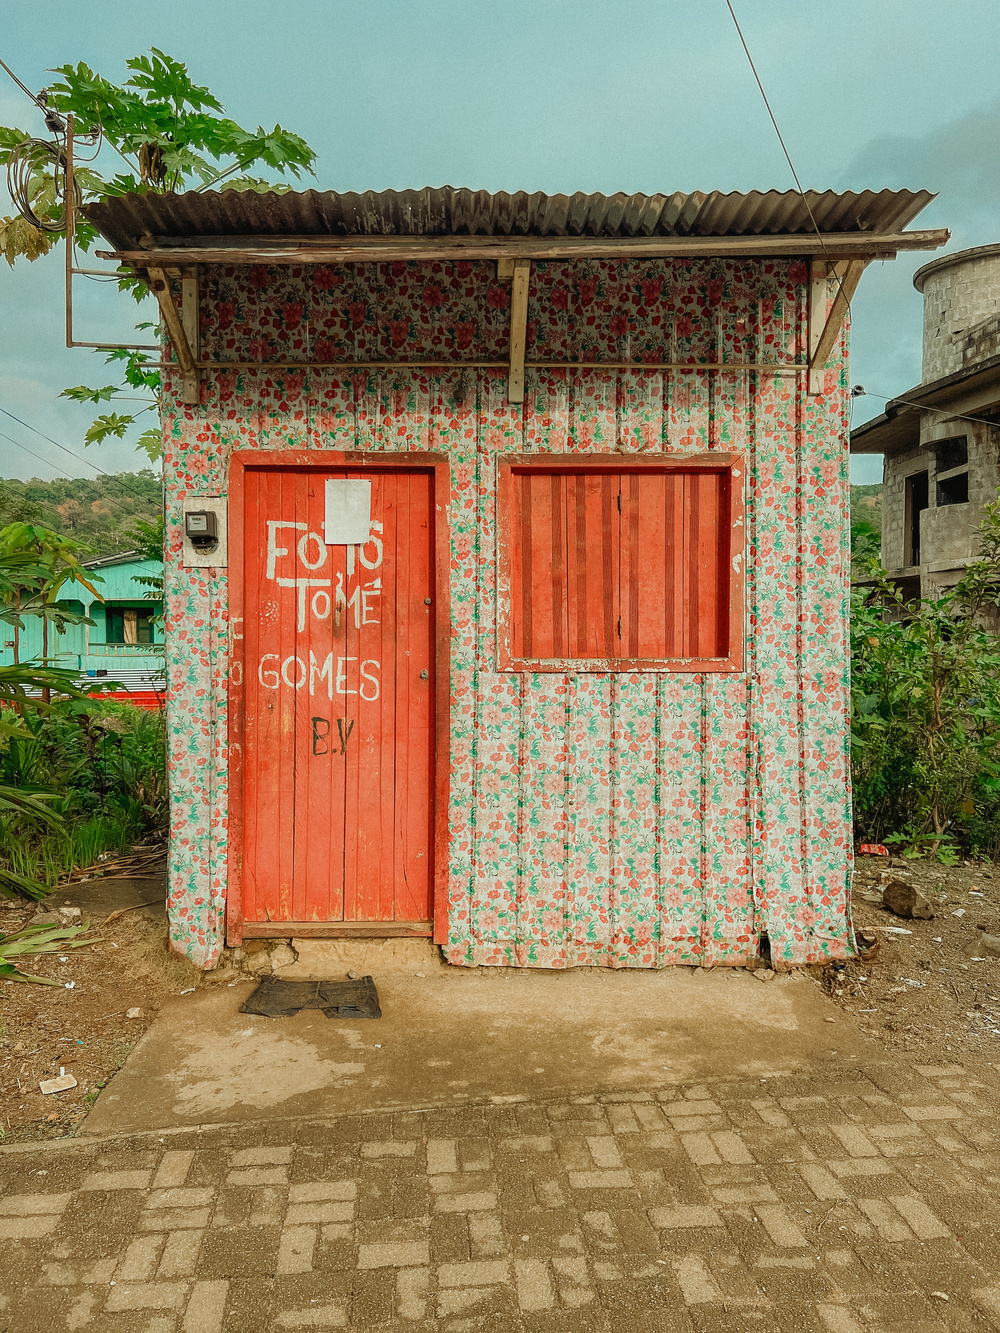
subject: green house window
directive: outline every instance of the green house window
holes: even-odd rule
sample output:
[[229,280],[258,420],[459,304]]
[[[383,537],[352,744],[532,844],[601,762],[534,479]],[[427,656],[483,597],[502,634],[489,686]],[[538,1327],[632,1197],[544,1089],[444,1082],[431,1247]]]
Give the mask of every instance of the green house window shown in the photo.
[[107,606],[105,610],[106,626],[106,642],[110,644],[152,644],[154,640],[153,618],[155,614],[154,609]]

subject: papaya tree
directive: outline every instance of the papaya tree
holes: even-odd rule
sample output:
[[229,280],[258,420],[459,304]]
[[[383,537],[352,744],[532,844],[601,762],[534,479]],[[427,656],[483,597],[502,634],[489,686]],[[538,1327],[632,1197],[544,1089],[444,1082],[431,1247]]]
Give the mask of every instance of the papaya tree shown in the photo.
[[[247,129],[228,117],[211,90],[192,81],[186,65],[155,47],[126,61],[128,76],[118,85],[83,63],[63,65],[49,72],[58,77],[36,97],[52,140],[42,140],[15,126],[0,126],[0,164],[6,164],[15,184],[16,214],[0,218],[0,249],[9,264],[37,261],[63,240],[67,120],[71,116],[80,153],[74,157],[77,208],[72,245],[82,252],[90,250],[98,236],[78,207],[131,193],[167,194],[193,189],[270,191],[290,187],[251,173],[262,170],[280,177],[310,172],[316,155],[301,137],[280,127]],[[84,437],[87,445],[124,436],[159,406],[160,376],[139,351],[117,350],[105,354],[117,373],[115,383],[69,386],[61,396],[108,409],[97,416]],[[136,444],[155,461],[161,452],[160,431],[152,425],[141,433]],[[118,273],[119,286],[141,302],[147,287],[128,271]],[[156,326],[146,322],[135,325],[140,332]],[[137,397],[143,405],[133,409]]]

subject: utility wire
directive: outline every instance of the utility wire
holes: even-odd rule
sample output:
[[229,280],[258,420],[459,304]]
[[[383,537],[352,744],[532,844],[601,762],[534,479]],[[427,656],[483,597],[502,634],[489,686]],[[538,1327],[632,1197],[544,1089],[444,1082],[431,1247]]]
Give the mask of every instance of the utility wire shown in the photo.
[[34,93],[18,78],[7,64],[0,58],[0,65],[18,87],[44,112],[48,112],[49,110],[42,98]]
[[[66,471],[50,460],[36,453],[5,433],[0,431],[0,438],[8,441],[30,456],[41,462],[47,467],[54,469],[67,479],[75,481],[79,479]],[[129,492],[147,503],[153,503],[148,496],[141,496],[138,492],[133,491]],[[120,481],[120,476],[104,473],[112,479]],[[85,462],[88,460],[80,460]]]
[[[726,4],[734,24],[754,77],[783,153],[791,172],[794,182],[825,255],[829,262],[829,253],[825,238],[820,229],[789,152],[737,17],[731,0],[726,0]],[[838,285],[841,296],[845,295],[842,281],[834,267],[827,264]],[[852,309],[850,301],[845,298],[848,310]]]
[[0,431],[0,438],[4,439],[13,444],[24,452],[41,462],[46,466],[54,469],[70,480],[77,480],[63,469],[42,456],[35,453],[8,435]]
[[891,402],[913,407],[926,412],[933,412],[957,420],[963,420],[996,428],[1000,428],[1000,422],[947,410],[896,397],[892,398],[866,389],[858,384],[852,391],[852,399],[863,396],[871,396],[879,399],[887,403]]
[[[109,473],[98,465],[81,456],[45,434],[33,426],[12,414],[0,406],[1,413],[54,445],[76,461],[92,468],[104,476],[120,482],[124,488],[136,497],[146,501],[148,497],[121,480],[120,475]],[[9,435],[3,437],[10,439]],[[54,466],[50,462],[48,466]],[[25,451],[31,453],[30,449]],[[26,448],[20,445],[17,447]],[[33,454],[34,457],[40,457]]]

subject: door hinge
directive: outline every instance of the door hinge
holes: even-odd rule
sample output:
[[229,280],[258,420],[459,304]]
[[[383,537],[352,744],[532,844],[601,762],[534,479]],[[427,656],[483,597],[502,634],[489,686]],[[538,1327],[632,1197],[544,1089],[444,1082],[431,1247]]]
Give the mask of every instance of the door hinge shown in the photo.
[[619,617],[617,623],[617,634],[619,638],[621,638],[621,617]]
[[619,514],[622,512],[621,493],[619,492],[616,497],[617,507]]

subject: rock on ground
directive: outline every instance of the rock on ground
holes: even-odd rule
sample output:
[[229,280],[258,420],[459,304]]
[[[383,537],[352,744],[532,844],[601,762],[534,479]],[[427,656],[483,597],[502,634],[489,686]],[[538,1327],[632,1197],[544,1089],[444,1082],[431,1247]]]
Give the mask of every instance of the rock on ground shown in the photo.
[[912,884],[897,878],[885,885],[882,897],[883,905],[897,916],[906,919],[932,919],[935,914],[930,903]]

